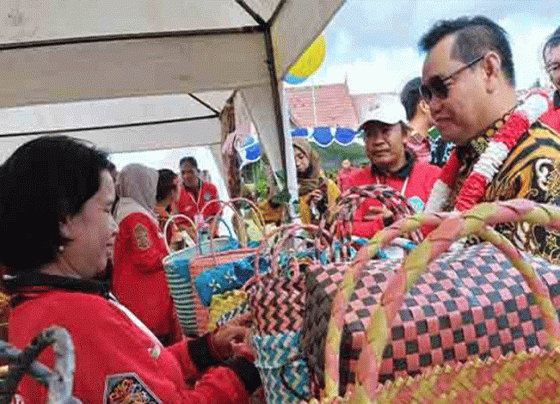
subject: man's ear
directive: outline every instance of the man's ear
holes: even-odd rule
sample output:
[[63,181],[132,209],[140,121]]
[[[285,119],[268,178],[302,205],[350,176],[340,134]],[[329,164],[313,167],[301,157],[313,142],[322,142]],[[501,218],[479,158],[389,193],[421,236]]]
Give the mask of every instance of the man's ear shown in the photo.
[[418,108],[422,114],[427,115],[431,114],[430,113],[430,109],[428,105],[424,99],[420,99],[418,106]]
[[406,144],[408,140],[409,135],[411,131],[411,129],[406,123],[402,122],[400,122],[401,127],[401,131],[403,144]]
[[489,94],[495,91],[498,85],[499,81],[503,78],[502,65],[502,61],[500,56],[496,52],[488,51],[481,63],[483,70],[486,90]]

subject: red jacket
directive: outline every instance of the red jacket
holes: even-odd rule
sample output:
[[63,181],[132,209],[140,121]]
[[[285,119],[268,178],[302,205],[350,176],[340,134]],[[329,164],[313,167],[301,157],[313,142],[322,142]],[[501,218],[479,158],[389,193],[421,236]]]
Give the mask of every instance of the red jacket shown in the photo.
[[549,105],[549,109],[545,113],[541,115],[539,119],[544,123],[555,130],[556,132],[560,133],[560,91],[556,90],[554,93],[552,102]]
[[218,203],[214,203],[210,204],[202,211],[203,208],[209,201],[218,199],[218,194],[216,186],[211,183],[200,180],[201,184],[196,198],[182,186],[180,188],[180,194],[176,204],[176,209],[177,213],[181,213],[194,220],[196,214],[202,213],[204,218],[215,215],[218,211],[220,207]]
[[[73,395],[84,403],[103,403],[116,404],[130,402],[177,404],[191,403],[196,404],[239,404],[248,402],[248,394],[242,382],[231,369],[223,367],[210,367],[200,376],[185,340],[164,349],[148,330],[142,330],[138,320],[119,304],[100,295],[54,289],[50,289],[35,293],[30,298],[13,308],[9,322],[9,341],[20,349],[26,346],[34,336],[47,327],[54,324],[61,326],[69,331],[75,347],[75,367]],[[25,374],[20,387],[20,393],[27,403],[42,404],[46,402],[46,388]],[[49,346],[39,357],[40,362],[52,368],[53,364],[52,350]],[[187,381],[198,377],[195,388],[190,388]]]
[[[441,168],[436,166],[418,161],[414,161],[411,168],[408,176],[404,175],[399,175],[389,176],[380,174],[376,177],[373,173],[371,165],[367,166],[353,174],[350,180],[350,186],[358,186],[375,184],[377,183],[387,185],[402,193],[406,178],[408,178],[404,191],[404,195],[417,211],[422,211],[435,181],[439,178]],[[363,217],[369,210],[371,206],[381,206],[380,202],[374,199],[367,199],[360,206],[355,213],[353,227],[353,234],[360,237],[371,238],[378,231],[384,227],[383,218],[380,216],[371,221],[362,221]]]
[[162,261],[168,254],[162,234],[159,230],[157,221],[144,213],[136,212],[129,214],[121,220],[115,242],[112,282],[112,290],[119,301],[128,308],[157,336],[165,341],[174,341],[180,333],[180,329],[164,271]]

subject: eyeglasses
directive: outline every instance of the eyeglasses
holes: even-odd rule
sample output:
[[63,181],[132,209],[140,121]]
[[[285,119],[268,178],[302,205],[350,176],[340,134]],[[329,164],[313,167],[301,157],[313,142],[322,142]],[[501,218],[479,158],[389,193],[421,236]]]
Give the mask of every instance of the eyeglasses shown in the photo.
[[430,102],[433,96],[437,97],[437,98],[442,100],[448,97],[449,93],[449,88],[447,82],[451,79],[480,61],[485,57],[485,55],[481,55],[469,63],[447,76],[443,78],[439,76],[431,77],[428,83],[421,85],[419,89],[420,93],[422,97],[426,102]]
[[560,62],[552,62],[546,65],[546,71],[550,74],[554,73],[556,71],[560,70]]

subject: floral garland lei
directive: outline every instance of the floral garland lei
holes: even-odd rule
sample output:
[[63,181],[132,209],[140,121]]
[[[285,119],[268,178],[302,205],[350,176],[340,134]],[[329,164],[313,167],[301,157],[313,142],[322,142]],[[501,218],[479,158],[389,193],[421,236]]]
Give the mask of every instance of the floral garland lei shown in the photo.
[[[529,94],[512,112],[488,143],[488,145],[474,166],[471,172],[466,179],[455,201],[454,211],[466,211],[481,202],[487,188],[511,151],[523,134],[548,108],[549,101],[547,96],[538,90]],[[451,194],[452,187],[454,187],[461,164],[457,155],[456,148],[451,154],[448,161],[442,170],[440,177],[435,183],[426,205],[425,212],[430,213],[442,211]]]

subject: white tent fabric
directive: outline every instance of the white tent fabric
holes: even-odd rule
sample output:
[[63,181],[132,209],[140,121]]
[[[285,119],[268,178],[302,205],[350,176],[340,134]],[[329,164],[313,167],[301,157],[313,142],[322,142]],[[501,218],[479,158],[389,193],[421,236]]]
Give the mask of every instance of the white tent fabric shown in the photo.
[[216,151],[220,138],[218,114],[233,89],[239,89],[253,119],[263,145],[275,169],[282,168],[283,132],[278,81],[325,26],[345,0],[64,0],[4,0],[0,4],[0,155],[2,160],[18,146],[32,137],[43,134],[66,133],[89,140],[111,152],[135,151],[209,144]]

